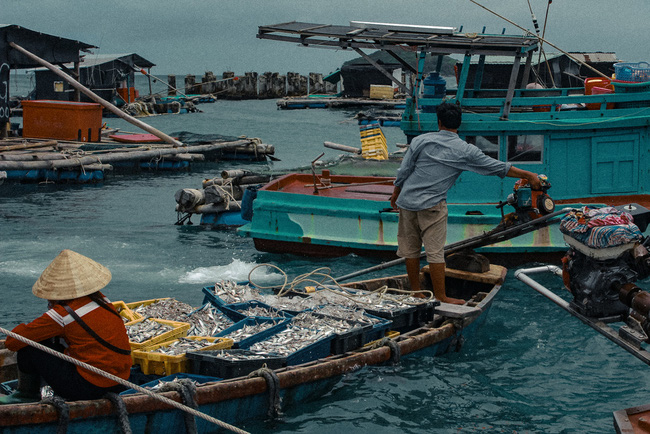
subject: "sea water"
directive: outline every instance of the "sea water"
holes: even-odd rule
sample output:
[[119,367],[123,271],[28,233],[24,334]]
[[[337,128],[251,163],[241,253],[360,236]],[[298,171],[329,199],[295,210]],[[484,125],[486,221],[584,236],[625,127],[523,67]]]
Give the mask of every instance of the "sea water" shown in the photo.
[[[198,106],[204,113],[156,116],[143,120],[166,133],[185,131],[256,137],[276,147],[276,163],[223,163],[196,165],[187,173],[144,172],[130,175],[111,175],[100,185],[0,185],[0,326],[10,329],[43,313],[46,303],[32,295],[31,288],[43,270],[62,249],[69,248],[108,266],[114,277],[104,291],[111,300],[137,301],[170,296],[199,307],[203,299],[201,288],[222,279],[253,280],[262,286],[282,283],[283,274],[260,264],[273,264],[286,273],[289,279],[327,265],[335,277],[378,264],[376,260],[353,255],[329,260],[256,252],[251,239],[239,237],[234,230],[208,229],[195,224],[178,226],[173,193],[182,188],[200,188],[202,179],[218,176],[222,170],[235,167],[256,170],[287,170],[308,165],[324,151],[322,160],[335,159],[339,152],[323,148],[324,140],[360,147],[358,124],[352,119],[357,112],[319,109],[288,111],[276,109],[275,101],[219,101]],[[437,433],[468,432],[613,433],[612,411],[650,402],[648,367],[514,278],[512,269],[482,328],[459,352],[436,357],[411,355],[395,366],[366,367],[343,376],[324,397],[283,410],[283,418],[274,422],[250,421],[240,426],[252,432],[310,432]],[[404,140],[399,128],[384,128],[391,152]],[[112,127],[134,132],[138,129],[120,119],[104,119]],[[542,282],[552,288],[562,287],[558,277],[542,276]],[[405,272],[400,267],[375,274]]]

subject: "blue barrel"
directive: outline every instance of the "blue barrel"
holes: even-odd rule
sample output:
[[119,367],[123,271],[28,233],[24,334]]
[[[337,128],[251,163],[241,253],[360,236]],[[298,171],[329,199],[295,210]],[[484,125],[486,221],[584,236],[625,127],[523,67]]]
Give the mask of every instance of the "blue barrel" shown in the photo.
[[253,202],[257,195],[258,187],[247,187],[243,194],[241,202],[241,217],[243,220],[250,221],[252,220],[253,212]]
[[[437,100],[440,102],[446,95],[446,80],[440,76],[438,72],[431,72],[423,81],[423,98],[429,98]],[[426,105],[422,107],[422,112],[434,113],[437,105]]]

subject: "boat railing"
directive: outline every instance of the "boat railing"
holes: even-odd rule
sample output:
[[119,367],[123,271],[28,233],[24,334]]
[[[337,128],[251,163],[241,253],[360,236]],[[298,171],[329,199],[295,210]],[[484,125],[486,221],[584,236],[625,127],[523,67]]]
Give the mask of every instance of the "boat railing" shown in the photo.
[[[569,89],[559,89],[554,93],[544,89],[546,95],[539,95],[530,90],[517,92],[512,99],[510,106],[511,111],[518,111],[553,112],[571,110],[581,110],[586,117],[592,117],[585,112],[594,111],[593,116],[602,116],[598,112],[602,110],[614,110],[646,107],[650,106],[650,91],[585,95],[583,88],[571,88]],[[503,111],[505,94],[499,97],[495,91],[476,91],[475,95],[479,96],[478,92],[492,97],[463,97],[461,103],[464,109],[477,112],[484,111],[498,113]],[[418,98],[418,107],[424,111],[434,112],[433,107],[440,104],[440,99],[428,98]],[[583,110],[587,104],[597,108],[589,110]],[[582,94],[575,93],[576,89],[582,89]]]

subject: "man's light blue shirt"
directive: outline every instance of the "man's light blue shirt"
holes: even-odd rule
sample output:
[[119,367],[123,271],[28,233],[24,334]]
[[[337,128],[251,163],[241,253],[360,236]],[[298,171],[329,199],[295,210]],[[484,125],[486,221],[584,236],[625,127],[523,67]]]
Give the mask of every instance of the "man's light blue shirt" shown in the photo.
[[427,209],[447,199],[447,193],[463,171],[471,171],[484,175],[494,175],[504,178],[510,169],[512,163],[506,163],[487,156],[479,148],[464,141],[456,133],[446,130],[423,134],[414,138],[409,147],[398,170],[394,184],[401,189],[396,205],[400,208],[412,211]]

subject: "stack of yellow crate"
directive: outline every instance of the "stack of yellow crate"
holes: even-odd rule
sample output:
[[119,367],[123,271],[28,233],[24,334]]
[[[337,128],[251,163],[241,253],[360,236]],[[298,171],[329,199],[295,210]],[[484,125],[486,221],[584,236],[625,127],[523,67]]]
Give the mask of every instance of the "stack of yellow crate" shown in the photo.
[[360,125],[360,132],[362,147],[362,156],[366,159],[373,159],[384,160],[388,159],[388,155],[386,139],[380,127],[379,122],[375,120],[376,121],[370,121],[365,125]]

